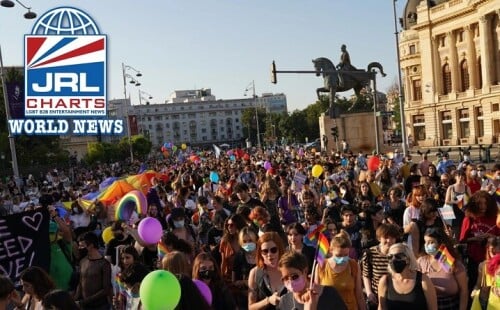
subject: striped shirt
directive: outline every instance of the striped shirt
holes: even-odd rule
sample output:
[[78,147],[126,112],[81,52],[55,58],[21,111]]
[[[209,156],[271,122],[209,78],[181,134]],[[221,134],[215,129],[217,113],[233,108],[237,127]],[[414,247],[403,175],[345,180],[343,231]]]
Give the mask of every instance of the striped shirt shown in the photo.
[[382,277],[388,273],[388,265],[389,261],[387,256],[379,252],[379,245],[370,248],[363,252],[362,258],[361,260],[362,276],[370,279],[372,292],[378,296],[378,287],[379,281]]

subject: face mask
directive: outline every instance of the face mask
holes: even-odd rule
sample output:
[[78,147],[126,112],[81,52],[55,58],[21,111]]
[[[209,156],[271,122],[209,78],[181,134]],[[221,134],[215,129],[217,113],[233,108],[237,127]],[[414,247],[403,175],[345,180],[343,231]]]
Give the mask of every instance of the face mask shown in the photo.
[[394,259],[390,261],[390,265],[392,269],[395,273],[400,273],[404,270],[407,265],[407,263],[405,259]]
[[500,180],[500,176],[496,176],[495,180],[496,179],[498,182]]
[[102,232],[102,230],[101,229],[98,229],[94,230],[94,233],[98,236],[100,236]]
[[129,298],[136,298],[140,297],[139,293],[137,292],[138,293],[133,293],[131,289],[126,289],[126,293]]
[[425,252],[430,255],[432,255],[436,254],[437,250],[436,246],[434,245],[425,245],[424,248],[425,248]]
[[349,256],[338,257],[334,256],[333,258],[336,264],[341,265],[342,265],[348,262],[349,260]]
[[477,175],[477,171],[475,170],[471,170],[471,176],[476,176]]
[[478,170],[477,175],[482,178],[484,176],[484,172],[483,171],[479,171]]
[[174,227],[176,228],[180,228],[184,227],[184,220],[179,220],[181,221],[173,221]]
[[250,242],[248,243],[244,243],[242,246],[243,250],[247,252],[253,252],[256,248],[256,244],[254,242]]
[[115,233],[115,239],[119,240],[123,240],[124,236],[125,235],[121,233],[117,233],[116,235]]
[[291,292],[298,293],[303,291],[305,287],[306,283],[304,278],[303,276],[299,276],[296,280],[289,280],[285,282],[285,286],[289,292]]
[[341,188],[340,191],[341,195],[345,195],[346,191],[346,189]]
[[81,258],[86,257],[88,255],[88,251],[87,248],[80,248],[78,249],[79,257]]
[[206,280],[210,280],[214,278],[215,276],[215,271],[213,270],[204,270],[206,271],[201,271],[198,273],[198,277],[201,279]]

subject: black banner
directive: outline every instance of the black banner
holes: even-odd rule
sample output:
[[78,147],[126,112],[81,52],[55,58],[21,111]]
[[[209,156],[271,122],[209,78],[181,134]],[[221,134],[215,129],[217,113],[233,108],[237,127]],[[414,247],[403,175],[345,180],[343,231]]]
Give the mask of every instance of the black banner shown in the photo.
[[8,276],[16,283],[19,281],[19,277],[23,270],[30,266],[38,266],[48,271],[50,262],[49,220],[49,212],[45,209],[39,209],[31,211],[2,217],[0,217],[0,274]]
[[11,119],[23,119],[25,115],[25,108],[24,103],[25,99],[24,92],[24,81],[19,82],[7,82],[6,84],[8,99],[9,107],[10,109]]

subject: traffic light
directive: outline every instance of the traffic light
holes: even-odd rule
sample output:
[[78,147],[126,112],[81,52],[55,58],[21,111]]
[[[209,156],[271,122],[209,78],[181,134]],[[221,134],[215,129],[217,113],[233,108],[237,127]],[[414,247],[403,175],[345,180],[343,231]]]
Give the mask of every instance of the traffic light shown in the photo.
[[276,66],[274,61],[273,60],[271,67],[271,81],[273,84],[277,84],[277,83]]
[[331,130],[332,136],[336,138],[338,138],[338,128],[336,127],[332,127]]

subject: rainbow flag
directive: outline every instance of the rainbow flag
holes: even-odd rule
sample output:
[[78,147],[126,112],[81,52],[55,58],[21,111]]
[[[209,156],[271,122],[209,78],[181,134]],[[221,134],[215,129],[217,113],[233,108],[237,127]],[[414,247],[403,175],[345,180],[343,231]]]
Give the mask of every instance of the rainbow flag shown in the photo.
[[435,258],[440,264],[443,269],[447,272],[449,272],[453,266],[455,262],[455,258],[450,253],[445,245],[441,245],[438,250],[438,251],[435,256]]
[[125,285],[122,280],[121,282],[120,275],[120,273],[119,273],[115,275],[115,281],[117,285],[120,292],[124,292],[126,289]]
[[457,207],[461,210],[462,210],[467,206],[469,199],[468,195],[466,194],[464,194],[462,198],[463,199],[460,199],[457,203]]
[[325,231],[326,231],[326,226],[322,224],[320,224],[311,232],[305,237],[311,242],[311,243],[316,244],[318,237],[319,234]]
[[491,180],[494,180],[494,174],[490,173],[489,174],[485,174],[485,177]]
[[160,241],[157,244],[157,252],[159,260],[162,260],[164,256],[168,253],[168,251],[165,245]]
[[496,189],[496,195],[499,196],[500,196],[500,187]]
[[327,256],[329,248],[329,242],[327,238],[323,233],[319,233],[318,237],[318,241],[316,259],[318,263],[322,266],[323,266]]

